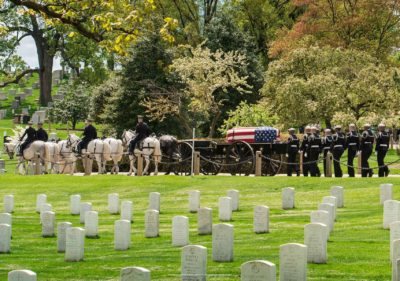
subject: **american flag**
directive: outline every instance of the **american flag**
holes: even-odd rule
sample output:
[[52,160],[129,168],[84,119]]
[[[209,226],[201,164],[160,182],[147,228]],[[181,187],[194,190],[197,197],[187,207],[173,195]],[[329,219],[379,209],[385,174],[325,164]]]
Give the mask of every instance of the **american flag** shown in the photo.
[[227,135],[227,141],[229,142],[240,141],[244,141],[250,143],[267,143],[275,141],[279,138],[279,130],[275,128],[271,127],[246,127],[244,128],[235,128],[228,130]]

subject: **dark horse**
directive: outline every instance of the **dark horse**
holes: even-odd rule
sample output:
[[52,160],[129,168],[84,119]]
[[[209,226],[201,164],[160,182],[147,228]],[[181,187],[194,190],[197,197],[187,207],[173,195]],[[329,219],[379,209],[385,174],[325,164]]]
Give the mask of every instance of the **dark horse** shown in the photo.
[[170,165],[167,165],[166,175],[168,175],[171,173],[171,169],[176,175],[177,173],[172,169],[173,167],[173,162],[176,162],[177,159],[179,159],[178,146],[178,141],[175,137],[168,135],[164,135],[159,138],[161,150],[162,152],[163,158],[165,158],[167,163],[171,163]]

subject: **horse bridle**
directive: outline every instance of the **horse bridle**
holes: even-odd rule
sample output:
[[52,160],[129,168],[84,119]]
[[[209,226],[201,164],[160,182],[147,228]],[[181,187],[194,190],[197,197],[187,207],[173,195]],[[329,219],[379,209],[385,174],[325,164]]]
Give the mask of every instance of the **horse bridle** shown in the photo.
[[79,142],[79,138],[78,138],[74,141],[72,143],[70,135],[67,140],[67,143],[66,148],[72,147],[74,144]]

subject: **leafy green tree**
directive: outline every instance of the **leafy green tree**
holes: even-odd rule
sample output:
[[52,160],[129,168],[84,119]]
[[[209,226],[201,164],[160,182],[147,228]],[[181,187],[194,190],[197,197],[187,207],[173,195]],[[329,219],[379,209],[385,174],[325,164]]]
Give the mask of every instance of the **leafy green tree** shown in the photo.
[[264,102],[257,103],[251,105],[245,102],[241,102],[239,106],[236,109],[229,112],[229,118],[225,119],[223,124],[219,130],[222,134],[226,134],[229,129],[236,127],[246,127],[269,126],[273,126],[277,125],[278,119],[277,115],[273,114],[271,108],[270,110],[269,105]]
[[335,49],[328,47],[297,48],[285,57],[271,64],[266,74],[266,83],[262,89],[262,93],[270,104],[282,123],[289,126],[316,122],[322,119],[330,127],[334,116],[341,113],[352,116],[356,122],[372,113],[382,116],[390,116],[397,108],[397,102],[400,97],[397,69],[385,66],[376,59],[363,51]]
[[79,85],[68,90],[68,91],[62,100],[58,101],[55,101],[53,106],[50,111],[50,117],[52,122],[70,123],[74,131],[77,123],[84,120],[88,117],[89,112],[88,110],[90,102],[90,99],[86,89],[86,85]]

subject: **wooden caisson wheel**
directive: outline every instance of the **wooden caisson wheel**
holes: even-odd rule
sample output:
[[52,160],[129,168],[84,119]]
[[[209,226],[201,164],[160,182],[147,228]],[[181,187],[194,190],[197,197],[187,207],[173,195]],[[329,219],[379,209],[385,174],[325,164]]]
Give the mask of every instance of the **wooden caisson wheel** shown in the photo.
[[252,147],[246,142],[241,141],[237,141],[228,146],[226,153],[226,164],[228,164],[227,168],[228,172],[232,175],[245,175],[247,176],[254,173],[255,161],[255,155]]
[[284,160],[284,156],[281,154],[273,154],[271,155],[266,155],[267,157],[277,161],[272,161],[268,159],[262,159],[262,175],[265,176],[273,176],[279,173],[280,169],[281,169],[283,160]]
[[187,142],[179,142],[177,146],[177,155],[176,159],[174,156],[174,161],[180,163],[173,166],[175,166],[175,174],[184,175],[190,175],[191,171],[192,159],[192,154],[193,150],[192,145]]

